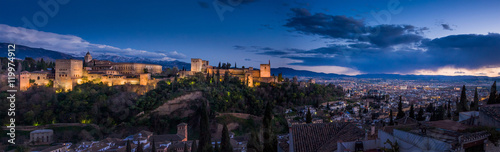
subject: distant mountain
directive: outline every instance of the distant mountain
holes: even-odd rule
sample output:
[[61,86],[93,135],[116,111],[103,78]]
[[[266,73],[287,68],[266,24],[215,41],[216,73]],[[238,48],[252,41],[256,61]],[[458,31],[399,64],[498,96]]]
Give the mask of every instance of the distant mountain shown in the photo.
[[325,78],[329,78],[346,77],[350,77],[346,75],[334,74],[321,73],[304,70],[297,70],[290,68],[284,67],[280,67],[278,68],[271,68],[271,74],[278,76],[279,72],[283,74],[283,77],[288,77],[290,78],[295,76],[300,77],[308,77]]
[[[30,57],[35,59],[44,58],[44,60],[67,59],[79,59],[84,60],[83,56],[77,57],[67,54],[60,52],[45,49],[41,48],[33,48],[26,46],[20,45],[16,45],[16,58],[23,59]],[[93,59],[104,60],[108,60],[114,62],[129,62],[140,63],[157,64],[161,65],[165,68],[174,67],[178,67],[180,70],[183,67],[190,70],[190,63],[174,60],[176,61],[163,61],[151,60],[146,58],[136,57],[126,57],[114,55],[109,55],[102,54],[98,55],[92,55]],[[0,43],[0,50],[7,50],[8,43]],[[0,57],[7,57],[7,53],[1,53]]]
[[[15,57],[21,59],[25,59],[26,57],[30,57],[35,59],[39,58],[43,58],[48,60],[63,59],[67,59],[74,58],[73,56],[63,53],[55,51],[43,49],[44,48],[33,48],[21,45],[16,45]],[[0,50],[5,51],[7,51],[7,46],[8,48],[9,43],[0,43]],[[7,53],[0,53],[1,54],[0,56],[3,57],[7,57]]]
[[473,76],[453,76],[431,75],[411,75],[389,74],[364,74],[353,76],[337,74],[331,74],[315,72],[304,70],[296,70],[291,68],[282,67],[278,68],[272,68],[270,72],[276,76],[280,73],[285,77],[291,78],[295,76],[300,77],[321,78],[325,79],[338,78],[371,78],[390,79],[413,80],[437,80],[446,81],[467,80],[485,80],[490,81],[495,80],[499,81],[500,77]]

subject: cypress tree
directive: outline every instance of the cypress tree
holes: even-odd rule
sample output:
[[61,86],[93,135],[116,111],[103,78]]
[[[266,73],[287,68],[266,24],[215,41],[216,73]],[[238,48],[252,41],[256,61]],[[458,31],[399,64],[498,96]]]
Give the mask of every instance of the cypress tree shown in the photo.
[[197,152],[198,147],[197,146],[196,140],[193,140],[191,147],[191,152]]
[[312,123],[312,117],[309,107],[306,115],[306,123]]
[[400,119],[404,117],[405,115],[404,110],[403,112],[402,101],[402,96],[400,96],[399,100],[398,109],[398,113],[396,119]]
[[478,98],[477,86],[475,89],[474,100],[471,104],[470,109],[472,111],[476,111],[478,110],[479,96]]
[[390,118],[389,126],[393,126],[394,124],[393,118],[392,109],[390,109],[389,120]]
[[490,90],[491,90],[489,98],[487,102],[487,104],[494,104],[498,102],[495,101],[497,97],[496,98],[497,94],[496,85],[496,81],[494,81],[494,82]]
[[425,119],[423,116],[424,112],[422,108],[421,107],[417,115],[417,120],[420,121],[424,121]]
[[152,141],[152,152],[156,152],[156,147],[154,139]]
[[126,152],[131,152],[131,145],[130,140],[127,140],[126,147]]
[[248,152],[260,152],[261,150],[261,145],[260,140],[256,132],[252,130],[250,138],[247,145]]
[[466,95],[466,89],[464,84],[462,90],[460,100],[460,102],[459,104],[461,105],[460,108],[461,108],[460,112],[464,112],[468,111],[468,107],[467,103],[468,103]]
[[412,119],[417,119],[415,117],[414,106],[415,105],[411,104],[409,115],[409,117],[414,118]]
[[143,145],[142,144],[138,139],[137,143],[138,141],[138,145],[136,149],[136,152],[143,152]]
[[203,152],[210,151],[211,147],[211,138],[209,130],[209,117],[208,117],[206,101],[202,101],[202,106],[200,110],[201,115],[200,122],[200,132],[199,143],[198,152]]
[[221,145],[221,151],[224,152],[232,152],[233,150],[232,146],[230,142],[229,131],[226,124],[224,124],[222,132]]

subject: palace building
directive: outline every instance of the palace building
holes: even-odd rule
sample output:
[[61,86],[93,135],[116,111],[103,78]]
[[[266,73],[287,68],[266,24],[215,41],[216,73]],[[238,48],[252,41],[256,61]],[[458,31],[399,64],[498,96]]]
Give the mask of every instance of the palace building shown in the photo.
[[53,72],[47,71],[21,72],[20,77],[20,90],[26,90],[34,84],[41,85],[48,85],[52,82],[54,88],[65,90],[71,90],[77,84],[81,84],[85,82],[101,82],[110,86],[117,85],[132,84],[147,85],[151,78],[151,74],[158,74],[162,72],[162,66],[160,65],[139,63],[115,63],[110,61],[93,59],[88,51],[83,60],[71,59],[60,59],[56,60],[55,71]]
[[237,77],[243,82],[249,85],[248,86],[252,87],[262,82],[266,83],[277,82],[277,77],[271,75],[271,67],[270,60],[268,64],[260,64],[260,69],[253,69],[253,67],[245,68],[227,68],[227,69],[210,66],[208,61],[196,58],[191,58],[191,71],[181,71],[180,74],[181,77],[189,76],[199,72],[206,74],[216,74],[218,71],[220,75],[224,75],[227,72],[230,76]]

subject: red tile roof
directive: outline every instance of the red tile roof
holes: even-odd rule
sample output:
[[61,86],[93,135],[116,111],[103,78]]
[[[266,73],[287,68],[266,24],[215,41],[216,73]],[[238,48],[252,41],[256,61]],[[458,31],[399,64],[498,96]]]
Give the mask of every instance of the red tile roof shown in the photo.
[[351,123],[319,123],[317,124],[310,124],[294,125],[292,126],[293,146],[295,152],[302,152],[325,151],[335,151],[337,148],[337,141],[353,141],[364,137],[364,131]]

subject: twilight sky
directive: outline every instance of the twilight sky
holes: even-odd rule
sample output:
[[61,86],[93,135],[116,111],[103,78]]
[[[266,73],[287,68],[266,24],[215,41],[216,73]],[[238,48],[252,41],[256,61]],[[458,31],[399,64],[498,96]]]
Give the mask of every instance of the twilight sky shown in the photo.
[[485,1],[450,0],[434,1],[394,0],[361,1],[343,0],[330,1],[310,0],[192,0],[176,1],[88,0],[84,1],[68,0],[3,0],[0,5],[0,42],[7,42],[49,49],[71,54],[82,55],[89,50],[95,54],[113,54],[133,57],[137,56],[158,60],[177,60],[189,62],[191,57],[207,59],[214,65],[220,61],[255,67],[270,60],[273,68],[284,67],[321,72],[353,75],[364,73],[394,73],[403,74],[500,76],[500,1],[495,0]]

